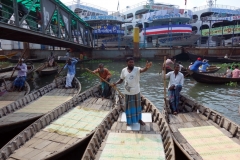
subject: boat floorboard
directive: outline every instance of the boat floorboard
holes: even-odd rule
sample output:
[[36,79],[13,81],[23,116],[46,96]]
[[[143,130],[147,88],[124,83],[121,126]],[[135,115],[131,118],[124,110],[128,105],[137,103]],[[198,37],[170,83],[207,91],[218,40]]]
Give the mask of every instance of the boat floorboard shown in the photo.
[[82,139],[98,126],[99,123],[104,119],[111,109],[112,104],[111,100],[99,98],[91,97],[85,101],[79,104],[75,107],[52,122],[46,127],[41,130],[37,133],[28,141],[20,148],[13,153],[7,160],[30,160],[43,159],[57,152],[60,152],[64,150]]
[[[122,154],[120,153],[125,150],[129,147],[131,148],[133,144],[127,145],[123,144],[125,143],[129,143],[125,141],[125,140],[120,143],[124,146],[116,144],[117,148],[112,149],[112,147],[111,146],[106,148],[106,144],[111,145],[112,143],[108,140],[109,135],[122,133],[123,134],[119,136],[122,137],[126,137],[133,136],[134,138],[134,142],[141,144],[140,148],[146,146],[147,146],[154,141],[154,146],[151,147],[157,146],[157,151],[153,151],[152,148],[148,151],[146,147],[144,153],[150,154],[156,156],[155,158],[157,159],[162,156],[162,159],[166,159],[165,158],[164,152],[161,153],[161,149],[163,145],[158,143],[160,142],[159,140],[157,144],[156,141],[156,136],[160,136],[157,138],[161,139],[159,125],[156,123],[149,122],[145,122],[145,126],[140,126],[140,130],[129,130],[128,131],[126,122],[122,122],[122,113],[121,113],[117,121],[113,123],[111,128],[107,133],[107,134],[103,140],[99,149],[95,157],[96,160],[99,159],[113,159],[113,157],[111,156],[117,156],[116,157],[121,159]],[[139,150],[135,148],[134,154],[131,150],[125,152],[124,160],[125,159],[127,159],[126,154],[130,153],[131,151],[131,155],[133,153],[137,158],[138,156],[138,152]],[[147,139],[151,139],[151,142],[140,142],[139,143],[138,138],[142,139],[140,141],[145,138]],[[148,157],[150,156],[148,155],[144,155]],[[150,157],[154,159],[151,155]],[[113,152],[115,153],[110,153]],[[110,155],[111,154],[112,154],[114,155]]]
[[57,88],[52,90],[36,100],[28,104],[24,107],[16,111],[1,118],[0,119],[0,125],[4,125],[13,123],[14,122],[22,121],[30,119],[36,117],[40,116],[52,110],[70,99],[78,92],[77,89],[61,89]]
[[237,143],[240,144],[239,140],[238,140],[235,138],[233,138],[232,134],[223,128],[220,127],[215,123],[211,120],[209,120],[205,117],[195,112],[191,112],[187,113],[179,113],[177,116],[169,114],[169,126],[171,129],[175,138],[186,152],[188,152],[191,156],[197,160],[202,160],[202,158],[195,150],[187,141],[184,137],[179,131],[180,128],[188,128],[206,126],[214,126],[223,133],[223,134],[231,139]]
[[1,95],[0,100],[1,101],[15,101],[20,98],[22,98],[25,94],[27,92],[23,91],[20,92],[16,91],[12,92],[6,91]]

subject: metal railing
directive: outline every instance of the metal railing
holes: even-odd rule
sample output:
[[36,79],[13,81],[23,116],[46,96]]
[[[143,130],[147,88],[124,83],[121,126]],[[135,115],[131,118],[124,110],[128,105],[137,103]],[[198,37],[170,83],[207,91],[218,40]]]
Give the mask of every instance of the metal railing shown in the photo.
[[215,5],[214,5],[211,7],[207,5],[202,6],[198,7],[194,7],[193,10],[194,11],[198,11],[210,8],[214,8],[225,9],[236,10],[240,9],[239,7],[231,6],[227,5],[223,5],[217,4]]

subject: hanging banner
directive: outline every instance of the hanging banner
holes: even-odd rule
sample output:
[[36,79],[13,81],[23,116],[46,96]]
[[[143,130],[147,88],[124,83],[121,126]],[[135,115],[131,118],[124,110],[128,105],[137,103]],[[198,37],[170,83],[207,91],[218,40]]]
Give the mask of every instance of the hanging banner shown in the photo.
[[[214,36],[221,35],[233,34],[233,28],[234,30],[234,34],[240,33],[240,25],[236,25],[234,29],[234,25],[230,25],[232,26],[224,26],[223,28],[221,27],[211,28],[210,31],[210,36]],[[202,32],[202,36],[209,36],[209,29],[203,29]]]
[[53,14],[55,10],[55,4],[48,0],[42,0],[43,10],[44,11],[41,11],[43,19],[43,23],[45,30],[47,26],[47,25],[51,19],[51,17]]
[[69,30],[69,17],[68,19],[69,16],[66,12],[61,9],[60,10],[62,17],[62,18],[64,22],[64,24],[68,33]]

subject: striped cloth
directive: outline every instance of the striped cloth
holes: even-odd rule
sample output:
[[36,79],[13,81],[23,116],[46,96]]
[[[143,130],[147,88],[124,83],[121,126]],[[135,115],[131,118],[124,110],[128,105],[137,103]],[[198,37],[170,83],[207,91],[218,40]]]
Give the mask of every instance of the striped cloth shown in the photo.
[[134,123],[138,123],[142,118],[141,113],[142,112],[141,101],[140,93],[139,93],[135,95],[125,95],[126,112],[127,124],[130,125]]
[[19,87],[20,88],[24,86],[26,78],[26,76],[21,76],[23,77],[17,77],[14,81],[14,85],[15,87]]

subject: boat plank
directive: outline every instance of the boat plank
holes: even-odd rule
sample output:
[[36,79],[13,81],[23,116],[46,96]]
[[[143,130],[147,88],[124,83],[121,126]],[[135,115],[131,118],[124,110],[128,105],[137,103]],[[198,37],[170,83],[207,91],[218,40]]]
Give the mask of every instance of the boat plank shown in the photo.
[[171,127],[172,132],[178,132],[178,129],[181,128],[185,128],[184,125],[185,124],[169,124],[170,129]]
[[30,160],[35,160],[40,159],[38,160],[43,159],[46,157],[51,154],[51,152],[43,151],[42,152],[31,158]]
[[20,151],[15,153],[14,153],[9,157],[19,159],[25,159],[23,157],[29,153],[30,153],[35,150],[33,149],[35,148],[24,147],[22,147],[18,149]]
[[27,154],[23,156],[23,158],[30,159],[38,154],[39,154],[43,151],[36,149],[34,149],[34,150]]
[[187,143],[186,139],[182,136],[180,132],[174,132],[173,134],[176,139],[179,143]]
[[36,144],[34,148],[39,149],[40,149],[40,150],[44,148],[52,142],[48,140],[42,140],[42,142],[37,144],[37,146]]
[[180,143],[180,144],[184,149],[184,150],[190,154],[197,154],[197,153],[192,146],[188,143]]

